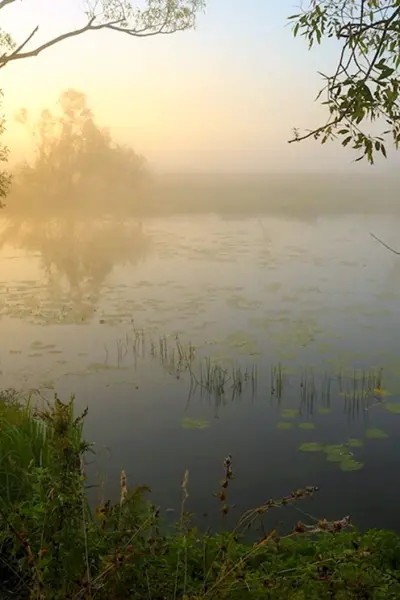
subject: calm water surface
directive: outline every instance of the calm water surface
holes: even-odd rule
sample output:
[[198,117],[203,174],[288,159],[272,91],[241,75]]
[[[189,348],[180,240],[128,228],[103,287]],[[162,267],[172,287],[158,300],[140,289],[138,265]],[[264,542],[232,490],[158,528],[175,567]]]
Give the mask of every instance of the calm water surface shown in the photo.
[[[215,497],[223,470],[223,457],[232,453],[235,476],[230,492],[235,514],[308,484],[321,487],[316,497],[298,508],[317,517],[340,518],[351,513],[357,525],[400,528],[398,474],[400,467],[400,414],[393,412],[400,397],[400,259],[383,248],[368,235],[370,230],[395,245],[400,225],[396,217],[344,216],[308,222],[273,218],[222,220],[215,216],[144,221],[140,231],[128,224],[3,224],[3,244],[0,260],[0,307],[2,387],[39,389],[50,397],[56,390],[63,399],[73,392],[79,409],[89,406],[85,437],[96,442],[97,457],[90,474],[107,474],[109,494],[118,493],[119,470],[124,467],[131,484],[150,484],[154,500],[165,509],[177,509],[180,501],[180,484],[184,470],[189,468],[191,508],[208,524],[217,518],[218,508]],[[198,380],[206,357],[228,369],[234,364],[243,371],[257,369],[257,381],[246,381],[241,394],[233,395],[228,382],[225,395],[208,394],[200,387],[191,390],[189,373],[176,374],[176,334],[185,348],[190,341],[197,348],[192,370]],[[328,461],[326,451],[308,452],[298,450],[303,443],[342,445],[352,437],[358,441],[345,452],[352,452],[359,470],[343,471],[337,461]],[[361,371],[378,373],[383,367],[384,402],[363,390]],[[280,363],[284,369],[282,394],[271,394],[271,367]],[[289,524],[305,516],[291,507],[274,517]],[[167,336],[168,361],[159,359],[159,338]],[[308,389],[304,392],[304,370],[308,369]]]

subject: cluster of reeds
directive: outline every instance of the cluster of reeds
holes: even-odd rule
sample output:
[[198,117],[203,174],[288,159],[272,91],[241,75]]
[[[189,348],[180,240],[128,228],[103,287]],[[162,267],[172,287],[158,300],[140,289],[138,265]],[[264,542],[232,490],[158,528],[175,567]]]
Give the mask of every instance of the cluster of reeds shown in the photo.
[[282,397],[284,388],[284,372],[281,363],[277,363],[279,364],[275,366],[271,366],[270,383],[270,389],[271,397],[274,396],[280,401]]
[[[300,386],[300,404],[302,412],[305,408],[307,414],[312,414],[314,407],[314,403],[318,398],[318,393],[313,372],[312,370],[306,369],[301,373]],[[329,390],[327,394],[326,393],[326,398],[329,404],[330,398],[330,385]],[[321,398],[325,398],[325,389],[322,387]]]
[[253,396],[257,388],[257,380],[258,374],[256,365],[249,369],[242,370],[240,366],[233,364],[230,369],[223,367],[217,363],[213,363],[209,357],[205,357],[200,363],[199,373],[198,377],[192,368],[191,375],[195,387],[199,386],[201,390],[205,390],[208,395],[214,394],[217,398],[222,398],[229,394],[232,400],[236,395],[240,396],[243,392],[244,386],[250,384]]
[[[196,350],[191,342],[184,344],[178,335],[173,336],[159,335],[157,342],[141,328],[134,327],[124,338],[117,341],[117,366],[120,367],[125,361],[131,347],[136,367],[138,356],[145,358],[148,352],[151,357],[158,360],[160,365],[178,380],[186,372],[190,381],[189,400],[197,390],[215,398],[219,404],[242,394],[247,389],[251,388],[251,396],[254,397],[258,389],[258,370],[256,365],[244,369],[235,363],[228,367],[212,360],[211,357],[201,357],[196,360]],[[351,372],[340,372],[335,376],[326,373],[317,377],[312,369],[306,368],[300,373],[299,382],[300,391],[299,406],[300,413],[313,414],[316,407],[322,405],[324,409],[330,410],[332,395],[344,398],[344,410],[347,414],[354,415],[360,411],[369,409],[372,402],[378,403],[382,401],[380,393],[382,387],[383,373],[382,369],[368,371],[355,369]],[[281,363],[270,368],[270,395],[280,402],[287,391],[293,399],[294,390],[293,386]],[[108,352],[106,348],[106,361],[108,361]]]

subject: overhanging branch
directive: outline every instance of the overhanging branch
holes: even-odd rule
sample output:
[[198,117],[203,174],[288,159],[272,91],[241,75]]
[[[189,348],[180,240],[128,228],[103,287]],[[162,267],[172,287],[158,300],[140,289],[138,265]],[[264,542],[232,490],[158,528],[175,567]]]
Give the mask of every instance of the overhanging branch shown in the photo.
[[396,255],[400,256],[400,251],[398,251],[393,248],[384,242],[380,239],[374,234],[370,232],[370,235],[377,241],[387,249]]
[[[17,60],[35,57],[47,49],[65,40],[79,36],[90,31],[108,30],[125,34],[130,36],[139,38],[160,35],[166,35],[191,28],[193,26],[196,12],[202,3],[197,4],[194,0],[191,10],[184,14],[184,16],[176,14],[168,8],[163,19],[157,19],[158,22],[147,23],[145,22],[141,28],[138,21],[135,26],[128,26],[126,17],[122,16],[118,19],[101,22],[95,21],[100,17],[97,15],[92,15],[87,24],[82,27],[62,34],[30,50],[22,51],[37,33],[39,26],[37,26],[19,46],[8,53],[4,53],[0,58],[0,69],[9,63]],[[16,0],[0,0],[0,10],[8,4],[13,4]]]
[[1,0],[0,3],[0,10],[4,8],[7,5],[15,2],[17,0]]

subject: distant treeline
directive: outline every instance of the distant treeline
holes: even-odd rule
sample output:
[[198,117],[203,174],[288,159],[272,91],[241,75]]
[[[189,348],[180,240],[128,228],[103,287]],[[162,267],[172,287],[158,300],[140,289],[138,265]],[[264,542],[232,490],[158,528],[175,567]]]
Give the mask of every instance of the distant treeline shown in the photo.
[[326,214],[399,212],[398,191],[400,176],[377,175],[373,170],[363,174],[291,174],[287,173],[259,175],[251,174],[199,174],[163,175],[151,173],[146,159],[131,148],[115,143],[107,129],[98,126],[84,93],[70,89],[61,94],[55,111],[43,110],[38,121],[32,124],[26,110],[22,109],[16,119],[31,133],[35,148],[34,158],[21,164],[14,171],[11,193],[7,198],[7,217],[44,219],[69,215],[92,218],[101,218],[112,215],[121,218],[188,214],[215,213],[223,216],[266,214],[282,214],[299,218],[311,218]]
[[400,183],[400,177],[371,174],[362,175],[344,174],[273,174],[257,175],[232,174],[160,175],[153,178],[143,191],[146,201],[140,204],[146,212],[159,214],[200,213],[212,212],[222,215],[282,214],[295,217],[314,217],[326,215],[353,213],[364,213],[377,214],[385,212],[395,214],[400,212],[400,204],[397,191]]

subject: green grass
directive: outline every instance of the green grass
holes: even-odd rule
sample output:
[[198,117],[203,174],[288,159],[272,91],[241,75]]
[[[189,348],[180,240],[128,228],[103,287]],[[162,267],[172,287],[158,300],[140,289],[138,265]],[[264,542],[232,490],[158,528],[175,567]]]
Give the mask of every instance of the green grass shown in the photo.
[[[58,398],[41,413],[35,412],[30,403],[23,407],[12,392],[0,397],[1,446],[0,529],[0,597],[36,600],[82,599],[87,600],[246,600],[389,599],[400,598],[400,537],[390,531],[370,531],[362,535],[350,528],[348,520],[297,523],[292,530],[281,537],[276,529],[260,535],[260,521],[266,513],[313,496],[318,491],[315,487],[298,490],[281,499],[272,500],[243,514],[233,529],[219,532],[199,531],[194,527],[186,505],[190,488],[188,470],[183,476],[181,510],[177,523],[172,527],[162,523],[159,510],[145,496],[149,488],[128,489],[125,472],[121,472],[120,501],[113,505],[108,502],[91,511],[86,498],[84,458],[90,447],[82,438],[84,415],[75,417],[73,400],[64,404]],[[232,489],[232,459],[229,455],[224,462],[222,479],[216,502],[222,521],[229,512]],[[306,444],[304,450],[316,450],[318,445]],[[251,544],[248,535],[249,529],[254,533]]]

